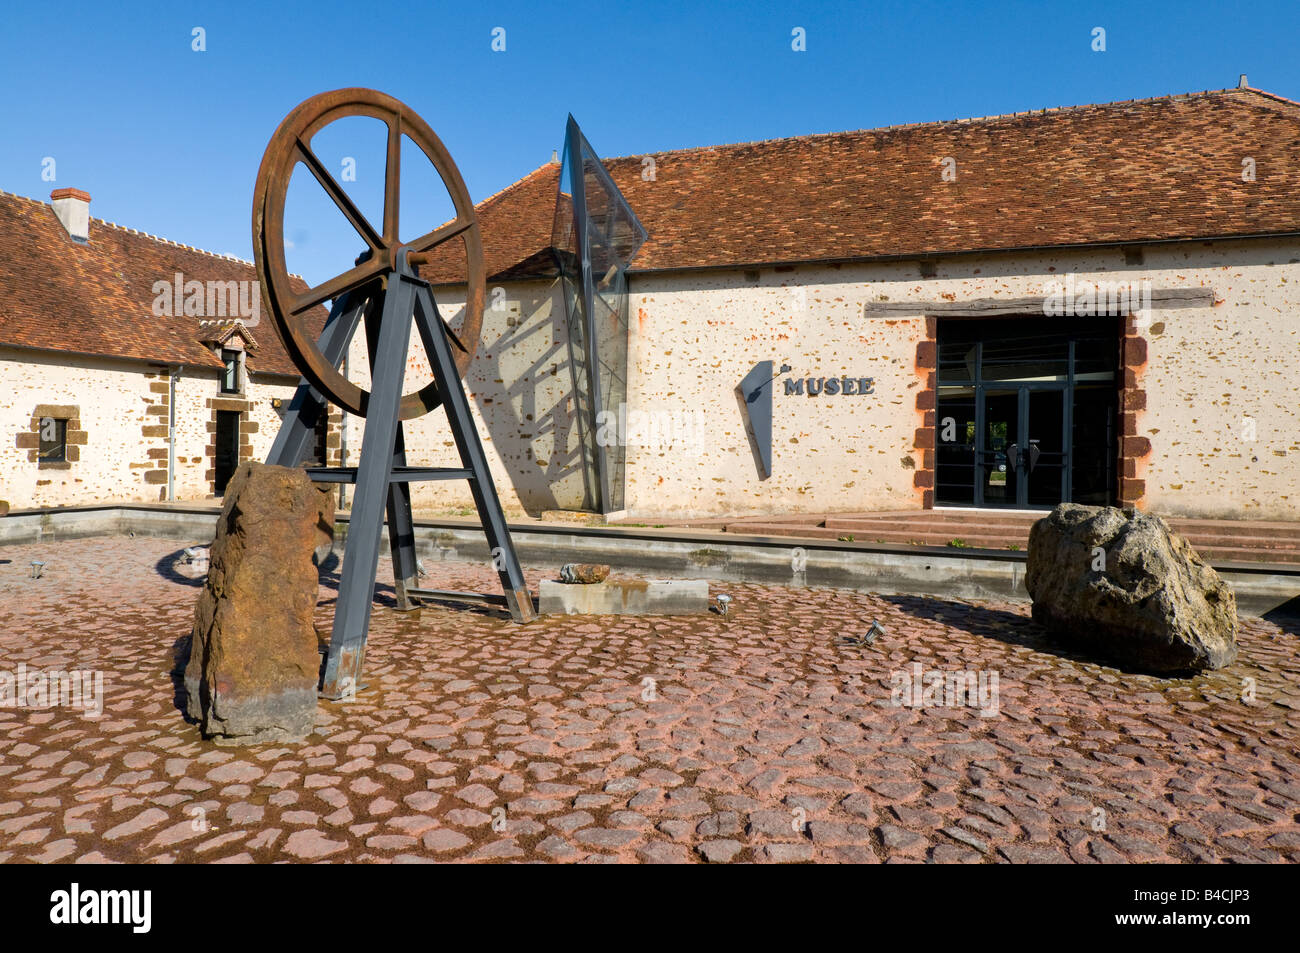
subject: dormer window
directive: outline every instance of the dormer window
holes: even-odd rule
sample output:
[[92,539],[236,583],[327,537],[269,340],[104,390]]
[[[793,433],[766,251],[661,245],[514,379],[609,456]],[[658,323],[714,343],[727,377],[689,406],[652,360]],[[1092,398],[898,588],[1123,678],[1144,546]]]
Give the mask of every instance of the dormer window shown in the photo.
[[242,351],[227,349],[222,348],[221,355],[224,367],[221,382],[221,393],[237,394],[242,392]]

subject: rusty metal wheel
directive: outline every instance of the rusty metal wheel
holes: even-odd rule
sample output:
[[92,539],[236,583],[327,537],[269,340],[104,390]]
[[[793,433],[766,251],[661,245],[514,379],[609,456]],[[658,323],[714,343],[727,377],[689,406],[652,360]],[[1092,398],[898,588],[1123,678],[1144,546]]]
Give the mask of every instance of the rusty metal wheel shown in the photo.
[[[307,316],[323,303],[371,283],[386,281],[402,248],[421,254],[457,237],[463,241],[467,266],[467,290],[464,320],[456,337],[462,348],[456,354],[456,366],[462,378],[477,348],[484,310],[486,278],[481,233],[475,211],[461,175],[440,139],[415,112],[391,96],[370,89],[350,88],[318,94],[301,103],[283,120],[267,147],[257,178],[253,211],[254,256],[264,301],[290,357],[306,379],[331,401],[353,413],[365,416],[369,393],[346,379],[322,354]],[[292,289],[285,259],[284,216],[289,181],[298,163],[303,164],[367,244],[370,256],[349,270],[298,294]],[[312,137],[331,123],[353,115],[383,120],[388,130],[383,221],[379,231],[368,221],[311,150]],[[398,240],[401,146],[403,133],[423,151],[441,177],[455,206],[455,219],[404,245]],[[405,421],[425,414],[439,405],[435,381],[402,397],[400,415]]]

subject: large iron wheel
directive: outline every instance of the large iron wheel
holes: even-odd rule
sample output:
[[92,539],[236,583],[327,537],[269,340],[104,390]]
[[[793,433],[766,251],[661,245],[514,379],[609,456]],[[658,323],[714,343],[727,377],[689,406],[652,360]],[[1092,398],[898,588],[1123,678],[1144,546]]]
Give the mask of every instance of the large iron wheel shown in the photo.
[[[365,416],[369,393],[346,379],[322,354],[307,315],[325,302],[367,285],[383,283],[395,267],[399,250],[422,254],[458,237],[463,241],[467,265],[466,302],[463,323],[455,338],[461,347],[455,355],[458,372],[463,377],[477,349],[484,311],[486,278],[481,234],[476,214],[463,179],[441,140],[415,112],[391,96],[370,89],[350,88],[318,94],[301,103],[284,119],[269,143],[257,176],[253,212],[254,256],[264,302],[295,365],[322,395],[354,414]],[[304,165],[368,245],[369,254],[353,268],[299,294],[291,286],[285,257],[284,214],[289,181],[298,163]],[[388,126],[383,225],[378,231],[362,214],[310,148],[314,135],[331,123],[353,115],[379,119]],[[400,155],[403,133],[417,145],[437,170],[453,201],[456,218],[403,246],[399,241]],[[431,380],[426,386],[401,398],[400,417],[404,420],[419,417],[438,406],[437,385]]]

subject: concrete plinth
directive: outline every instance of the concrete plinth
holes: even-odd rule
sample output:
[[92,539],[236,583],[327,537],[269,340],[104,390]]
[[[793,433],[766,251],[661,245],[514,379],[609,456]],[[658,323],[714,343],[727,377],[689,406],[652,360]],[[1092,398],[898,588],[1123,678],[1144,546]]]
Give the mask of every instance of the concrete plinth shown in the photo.
[[612,615],[624,614],[641,615],[670,615],[703,613],[708,611],[708,584],[706,580],[646,580],[614,577],[597,584],[569,584],[543,579],[539,589],[539,613],[547,614]]

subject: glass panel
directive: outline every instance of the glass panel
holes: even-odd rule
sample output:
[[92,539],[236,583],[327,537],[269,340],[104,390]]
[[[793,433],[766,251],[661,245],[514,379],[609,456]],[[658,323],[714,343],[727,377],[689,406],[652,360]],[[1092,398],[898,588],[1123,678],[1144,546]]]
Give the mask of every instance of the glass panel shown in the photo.
[[938,403],[938,438],[936,442],[936,478],[935,501],[946,504],[971,505],[975,502],[976,472],[975,449],[976,422],[974,390],[970,388],[939,388]]
[[222,391],[226,393],[234,393],[238,391],[238,356],[236,352],[222,350],[222,357],[225,365],[222,383]]
[[[1059,332],[1043,330],[1035,331],[1025,328],[1024,333],[1009,335],[1005,333],[991,337],[984,342],[981,371],[983,379],[989,381],[1050,380],[1065,380],[1068,375],[1068,339]],[[1028,324],[1022,321],[1015,325]]]
[[981,456],[981,479],[983,486],[983,504],[988,505],[1012,505],[1017,499],[1018,473],[1010,458],[1011,448],[1020,449],[1018,428],[1019,416],[1019,390],[986,391],[984,403],[984,444]]
[[618,420],[620,407],[627,399],[628,304],[626,268],[648,236],[571,116],[568,123],[552,236],[553,246],[565,295],[570,362],[581,441],[587,508],[608,512],[623,508],[626,448],[622,438],[604,447],[596,440],[598,415],[605,413]]
[[[936,442],[936,502],[969,503],[965,487],[968,481],[978,487],[974,504],[1051,506],[1061,501],[1069,484],[1074,501],[1096,504],[1112,503],[1116,487],[1116,382],[1118,371],[1120,320],[1106,317],[1054,318],[1029,316],[985,319],[941,318],[938,326],[939,438]],[[975,416],[975,387],[952,386],[979,383],[985,427],[978,450],[942,441],[944,416]],[[1060,382],[1061,389],[1024,388],[1024,405],[1020,405],[1018,383]],[[1028,431],[1018,435],[1019,407],[1023,406]],[[1074,354],[1074,390],[1069,390],[1071,346]],[[1065,409],[1071,409],[1072,432],[1065,432]],[[1015,465],[1009,465],[1008,448],[1016,444]],[[989,381],[1002,385],[998,390],[986,388]],[[1018,483],[1024,484],[1017,499]]]
[[1092,505],[1109,505],[1113,500],[1116,487],[1116,459],[1118,453],[1116,427],[1117,396],[1114,384],[1101,385],[1077,385],[1073,394],[1072,472],[1072,497],[1074,502]]
[[1114,334],[1098,336],[1081,336],[1075,340],[1075,364],[1074,373],[1076,379],[1109,380],[1114,378],[1117,373],[1119,345],[1117,328]]
[[944,384],[974,382],[975,376],[977,347],[975,343],[960,340],[946,341],[941,339],[938,348],[938,382]]
[[67,419],[43,418],[39,422],[39,438],[38,457],[39,461],[47,463],[66,463],[66,437]]
[[1064,475],[1067,458],[1063,426],[1064,390],[1025,390],[1028,406],[1028,431],[1022,455],[1027,484],[1027,503],[1032,506],[1054,506],[1064,499]]

